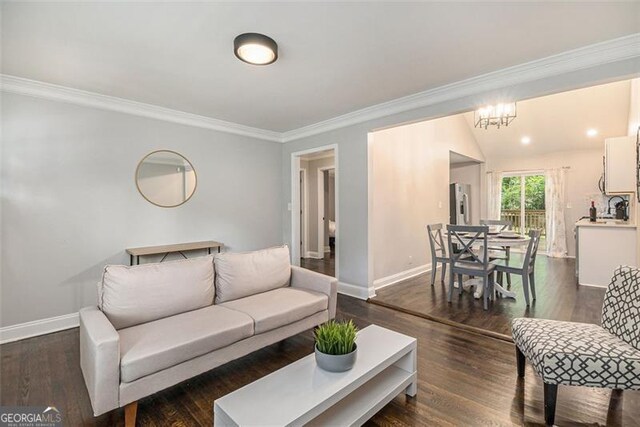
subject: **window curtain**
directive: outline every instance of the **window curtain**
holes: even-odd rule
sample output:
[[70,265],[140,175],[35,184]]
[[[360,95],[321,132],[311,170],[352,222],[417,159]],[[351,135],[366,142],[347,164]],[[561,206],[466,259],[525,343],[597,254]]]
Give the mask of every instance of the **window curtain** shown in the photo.
[[546,227],[546,251],[548,256],[555,257],[564,257],[567,253],[565,220],[564,213],[565,187],[565,171],[561,168],[548,170],[545,173],[545,205]]
[[487,219],[494,220],[500,220],[501,218],[502,185],[503,172],[487,172],[487,188],[488,192],[487,197]]

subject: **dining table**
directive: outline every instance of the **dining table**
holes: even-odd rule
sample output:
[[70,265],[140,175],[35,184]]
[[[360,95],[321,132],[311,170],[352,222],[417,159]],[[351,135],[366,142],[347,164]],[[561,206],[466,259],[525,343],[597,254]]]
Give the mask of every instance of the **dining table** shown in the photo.
[[[503,247],[508,248],[519,247],[528,245],[530,238],[511,231],[489,231],[487,238],[487,245],[489,248],[496,247]],[[481,298],[483,290],[482,279],[476,278],[470,278],[462,283],[463,289],[475,288],[474,295],[476,299]],[[495,282],[495,290],[501,295],[508,298],[516,298],[516,293],[505,288],[500,284]],[[458,234],[461,241],[465,244],[472,240],[472,236],[476,233],[468,233],[469,237],[465,238],[467,236]],[[482,241],[477,240],[472,246],[481,246]],[[461,285],[456,281],[453,286],[457,288]]]

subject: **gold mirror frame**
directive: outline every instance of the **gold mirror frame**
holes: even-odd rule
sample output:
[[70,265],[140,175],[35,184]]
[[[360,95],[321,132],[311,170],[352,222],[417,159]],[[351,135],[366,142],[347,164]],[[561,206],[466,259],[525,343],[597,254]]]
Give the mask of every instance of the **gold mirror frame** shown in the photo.
[[[166,149],[160,149],[151,152],[147,154],[139,161],[135,171],[134,178],[135,183],[137,189],[139,193],[145,200],[154,205],[163,208],[173,208],[178,207],[186,203],[192,198],[196,191],[198,186],[198,176],[196,171],[193,165],[186,157],[179,153],[175,151]],[[155,202],[149,199],[143,192],[140,187],[138,183],[138,175],[140,168],[145,160],[149,157],[157,153],[170,153],[179,156],[186,161],[189,165],[194,174],[195,180],[195,184],[191,193],[185,200],[180,203],[173,205],[162,205]]]

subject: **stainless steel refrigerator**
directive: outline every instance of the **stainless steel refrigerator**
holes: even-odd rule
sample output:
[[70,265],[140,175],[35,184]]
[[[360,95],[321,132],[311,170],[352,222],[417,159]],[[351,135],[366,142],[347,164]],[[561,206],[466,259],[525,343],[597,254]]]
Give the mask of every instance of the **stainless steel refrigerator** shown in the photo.
[[452,183],[450,186],[450,224],[463,225],[472,225],[470,198],[471,188],[469,184]]

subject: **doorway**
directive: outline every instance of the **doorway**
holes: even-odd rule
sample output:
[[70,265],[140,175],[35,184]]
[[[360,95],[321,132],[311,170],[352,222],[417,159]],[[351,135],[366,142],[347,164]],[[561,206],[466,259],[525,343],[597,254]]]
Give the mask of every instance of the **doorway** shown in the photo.
[[339,246],[338,232],[337,161],[337,147],[329,146],[307,151],[292,153],[292,189],[292,262],[305,268],[336,277]]
[[545,177],[543,173],[539,172],[523,172],[519,173],[506,174],[502,179],[501,200],[501,211],[500,215],[501,219],[510,221],[513,225],[513,230],[523,235],[527,235],[533,229],[541,231],[541,248],[546,247],[546,222],[545,199]]

